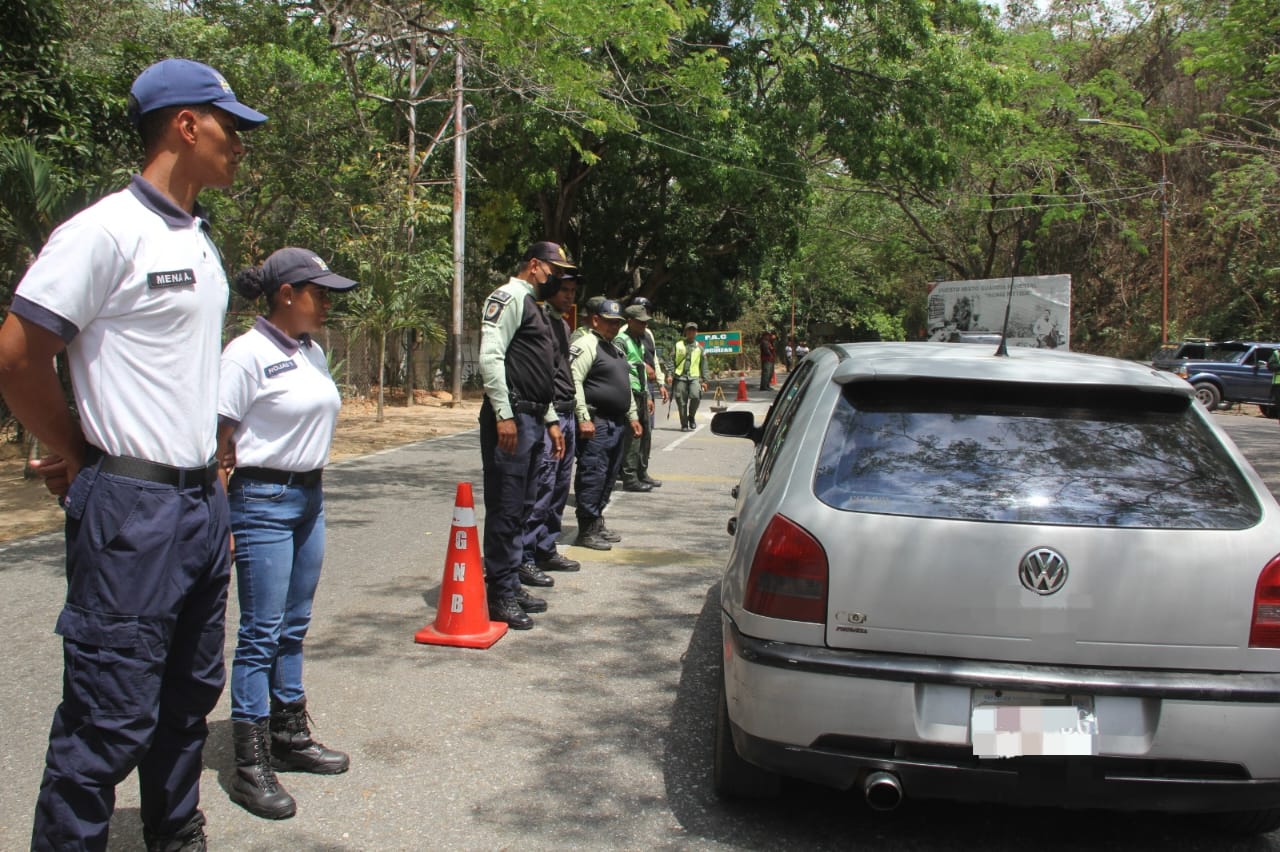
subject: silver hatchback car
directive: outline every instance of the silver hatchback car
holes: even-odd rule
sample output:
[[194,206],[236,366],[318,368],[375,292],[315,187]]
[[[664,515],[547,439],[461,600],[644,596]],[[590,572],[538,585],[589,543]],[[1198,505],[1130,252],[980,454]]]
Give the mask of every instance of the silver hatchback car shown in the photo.
[[722,582],[723,674],[716,733],[715,788],[723,796],[769,796],[782,775],[861,791],[874,808],[893,808],[904,796],[1051,806],[1214,813],[1225,829],[1250,834],[1280,828],[1280,506],[1238,450],[1194,400],[1188,385],[1170,374],[1107,358],[1027,349],[996,355],[992,347],[875,343],[821,347],[791,372],[761,426],[748,411],[727,411],[712,418],[713,433],[753,439],[757,451],[738,487],[731,549]]

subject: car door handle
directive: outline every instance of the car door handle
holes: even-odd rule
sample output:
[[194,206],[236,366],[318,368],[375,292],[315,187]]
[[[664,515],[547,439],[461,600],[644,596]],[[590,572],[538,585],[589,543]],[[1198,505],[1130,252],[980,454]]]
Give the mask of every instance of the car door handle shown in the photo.
[[727,533],[732,536],[736,535],[736,531],[738,520],[736,516],[732,516],[727,523]]

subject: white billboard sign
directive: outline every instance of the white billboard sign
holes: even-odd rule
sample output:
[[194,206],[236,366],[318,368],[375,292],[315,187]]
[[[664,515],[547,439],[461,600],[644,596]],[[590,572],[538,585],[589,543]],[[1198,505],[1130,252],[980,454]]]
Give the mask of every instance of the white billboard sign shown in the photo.
[[[963,339],[976,333],[1000,335],[1004,321],[1006,305],[1010,303],[1011,278],[932,282],[929,286],[928,307],[929,339],[942,341]],[[1019,276],[1013,278],[1007,341],[1008,345],[1069,350],[1071,278],[1065,275]]]

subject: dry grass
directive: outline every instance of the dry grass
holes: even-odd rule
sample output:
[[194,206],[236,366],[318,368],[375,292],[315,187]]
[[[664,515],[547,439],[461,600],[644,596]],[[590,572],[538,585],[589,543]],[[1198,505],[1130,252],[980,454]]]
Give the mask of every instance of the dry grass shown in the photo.
[[[480,399],[466,394],[461,404],[454,406],[448,392],[416,391],[414,406],[406,406],[403,391],[389,389],[385,398],[383,422],[376,422],[376,399],[356,398],[344,400],[331,452],[331,460],[337,461],[476,427]],[[40,481],[24,479],[25,451],[22,445],[14,442],[12,434],[0,434],[0,542],[57,529],[63,522],[62,510]]]

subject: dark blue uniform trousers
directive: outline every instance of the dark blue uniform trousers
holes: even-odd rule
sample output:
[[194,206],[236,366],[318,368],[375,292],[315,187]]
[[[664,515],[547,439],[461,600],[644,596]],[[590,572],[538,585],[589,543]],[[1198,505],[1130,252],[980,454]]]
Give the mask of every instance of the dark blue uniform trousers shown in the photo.
[[525,509],[534,502],[538,467],[544,454],[547,427],[541,416],[525,413],[514,414],[518,434],[517,449],[509,454],[498,448],[496,414],[486,397],[479,418],[483,470],[485,515],[483,538],[483,559],[488,594],[491,599],[515,596],[520,589],[518,570],[523,554]]
[[576,515],[580,526],[586,521],[601,517],[622,464],[623,454],[623,435],[631,433],[629,424],[597,417],[593,420],[595,431],[593,438],[577,440],[577,471],[575,479]]
[[197,812],[207,714],[214,708],[224,686],[224,624],[230,565],[227,498],[220,484],[174,487],[103,473],[93,466],[80,470],[66,497],[67,596],[55,630],[64,640],[63,698],[54,715],[33,830],[32,849],[105,849],[117,785],[136,767],[138,771],[143,827],[151,834],[168,836],[184,826]]
[[559,414],[558,418],[564,441],[564,455],[559,459],[552,458],[550,441],[545,447],[538,469],[534,501],[526,509],[526,523],[523,542],[523,562],[528,563],[549,559],[555,555],[557,542],[562,529],[563,514],[571,488],[576,448],[576,419],[573,412]]

